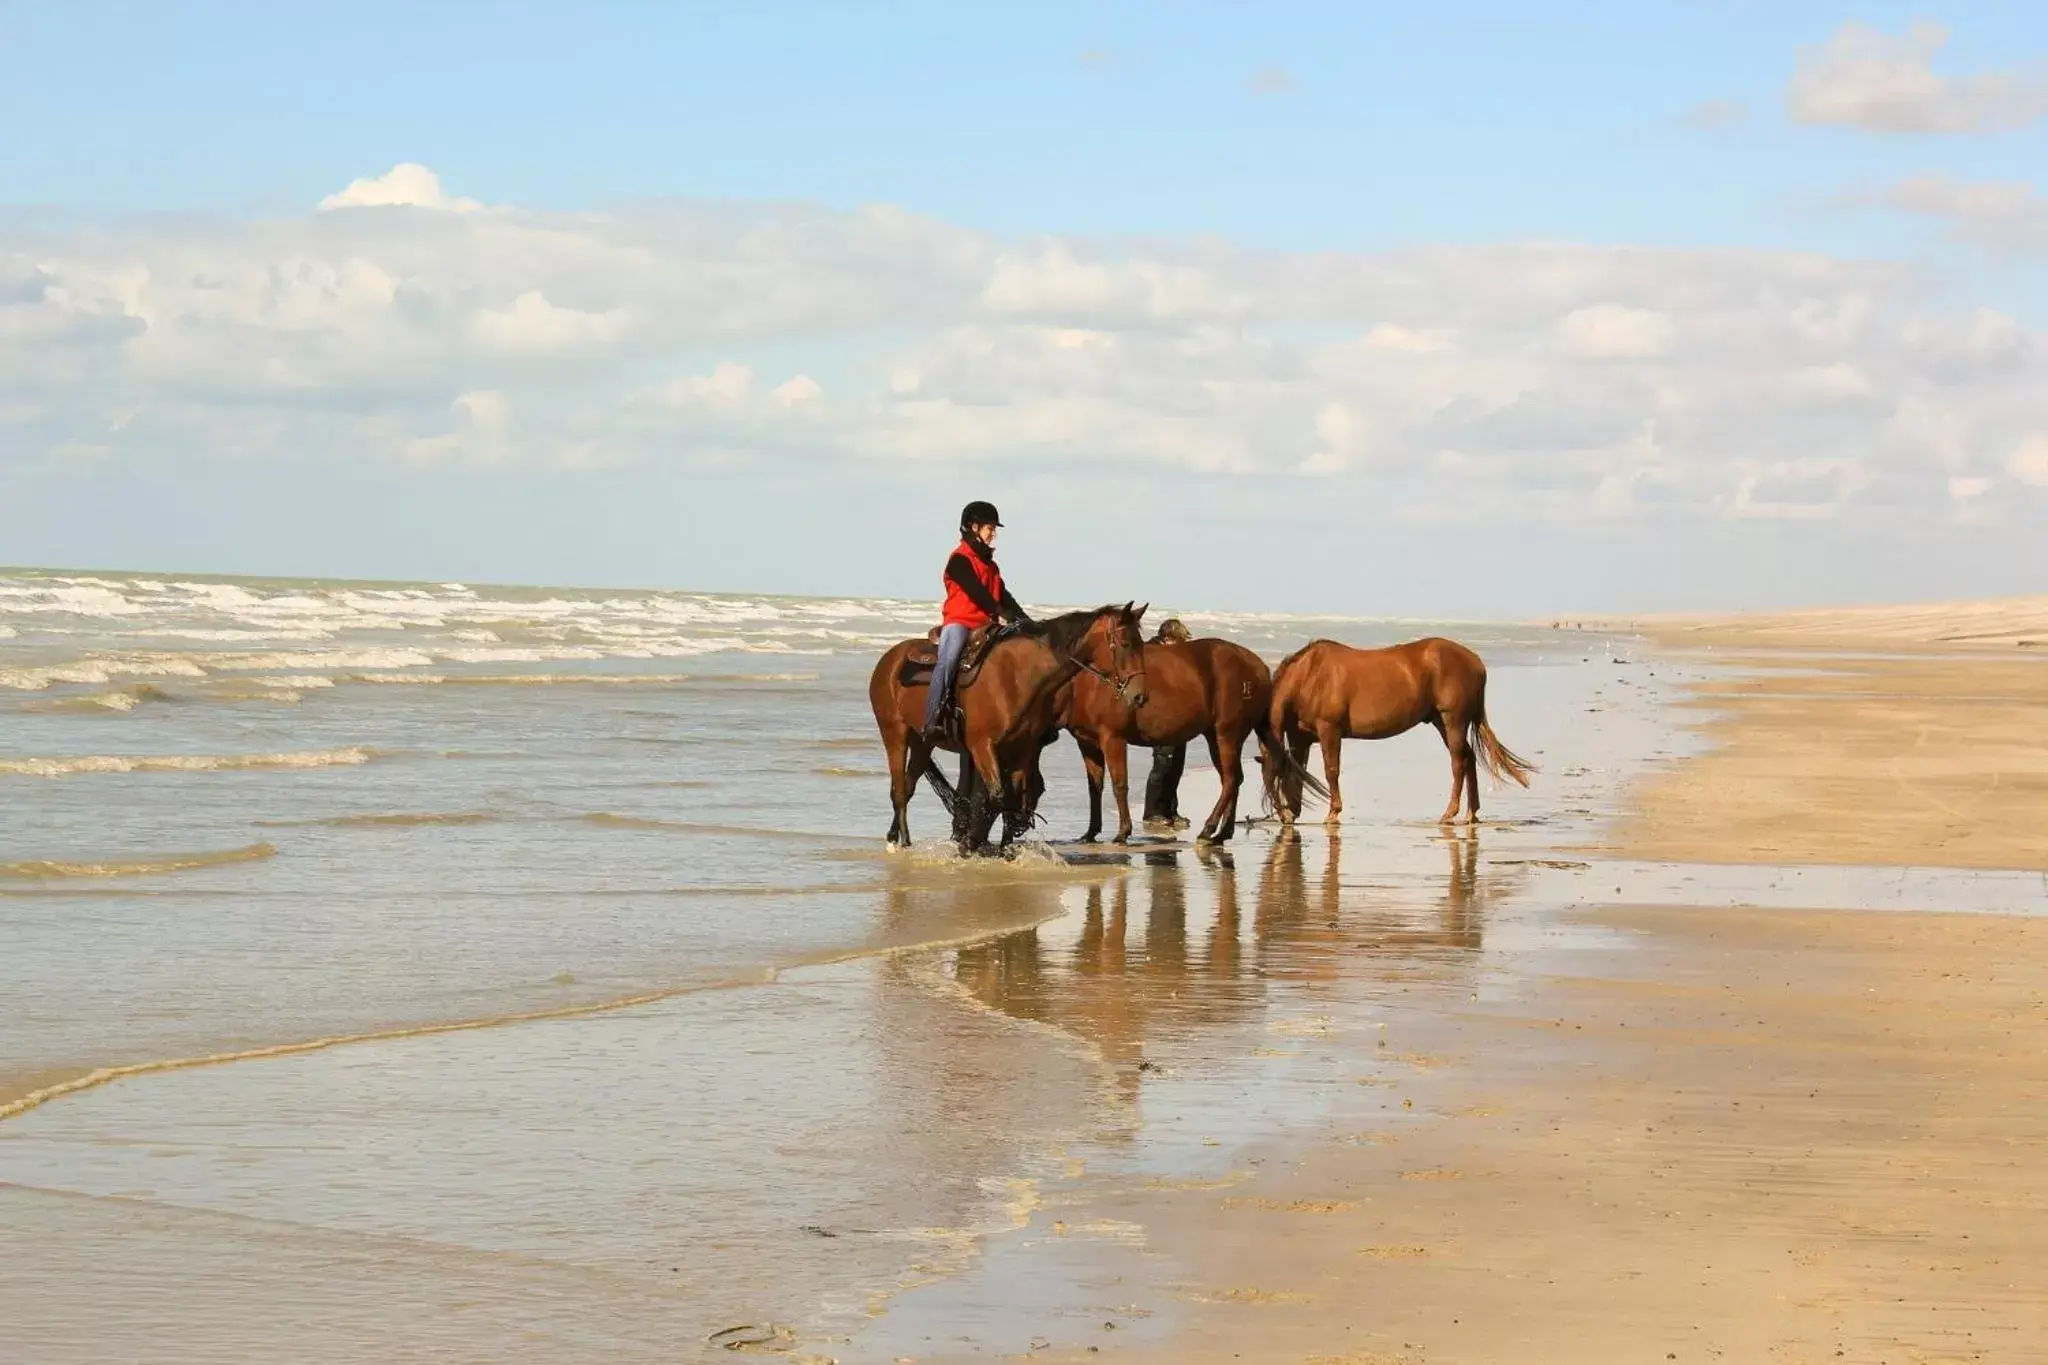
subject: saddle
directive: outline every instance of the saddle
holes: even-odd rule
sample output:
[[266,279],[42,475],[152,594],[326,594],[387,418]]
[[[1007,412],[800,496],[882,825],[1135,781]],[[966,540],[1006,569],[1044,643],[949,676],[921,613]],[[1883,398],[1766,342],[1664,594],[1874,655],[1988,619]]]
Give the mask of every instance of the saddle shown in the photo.
[[[964,691],[974,682],[991,645],[1006,632],[996,626],[985,626],[971,632],[954,676],[952,689],[955,696]],[[914,645],[905,655],[899,675],[899,684],[906,686],[929,683],[937,661],[937,641],[941,628],[935,626],[929,632],[925,643]]]

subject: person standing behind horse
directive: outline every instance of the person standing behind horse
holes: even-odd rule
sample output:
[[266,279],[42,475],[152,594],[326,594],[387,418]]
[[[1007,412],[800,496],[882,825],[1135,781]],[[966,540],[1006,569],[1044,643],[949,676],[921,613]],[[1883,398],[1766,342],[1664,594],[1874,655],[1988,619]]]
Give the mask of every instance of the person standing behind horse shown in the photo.
[[[1184,829],[1189,823],[1178,811],[1178,784],[1184,770],[1186,743],[1154,746],[1150,771],[1147,779],[1143,819],[1146,824],[1163,824]],[[1191,639],[1191,634],[1178,618],[1168,618],[1161,623],[1150,644],[1169,645],[1184,643]]]
[[958,666],[971,633],[999,621],[1028,626],[1031,620],[1008,590],[995,560],[994,545],[1001,522],[994,504],[976,499],[963,508],[960,520],[960,542],[947,561],[943,577],[945,593],[936,661],[927,697],[922,732],[925,743],[935,743],[943,730],[943,718]]

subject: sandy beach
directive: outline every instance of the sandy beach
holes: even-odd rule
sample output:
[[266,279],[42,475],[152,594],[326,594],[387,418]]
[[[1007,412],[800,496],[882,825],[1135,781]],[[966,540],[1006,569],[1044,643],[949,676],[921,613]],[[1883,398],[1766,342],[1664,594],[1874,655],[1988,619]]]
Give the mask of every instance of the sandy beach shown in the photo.
[[2048,1138],[2048,921],[2016,914],[1747,906],[1714,867],[1811,864],[1948,869],[1960,889],[1981,869],[2048,869],[2048,662],[2016,657],[2048,618],[2040,599],[1957,612],[1909,608],[1646,625],[1666,662],[1710,655],[1719,667],[1676,700],[1704,730],[1705,752],[1656,767],[1635,783],[1595,856],[1702,866],[1698,904],[1587,908],[1567,917],[1580,934],[1548,967],[1488,991],[1450,973],[1423,973],[1375,1046],[1411,1061],[1406,1076],[1368,1083],[1398,1124],[1372,1121],[1237,1169],[1208,1189],[1119,1189],[1088,1213],[1136,1226],[1188,1270],[1173,1289],[1189,1316],[1163,1341],[1118,1350],[1113,1331],[1075,1348],[1049,1341],[1031,1358],[1303,1362],[1307,1365],[1652,1361],[2029,1361],[2048,1339],[2048,1173],[2036,1156]]

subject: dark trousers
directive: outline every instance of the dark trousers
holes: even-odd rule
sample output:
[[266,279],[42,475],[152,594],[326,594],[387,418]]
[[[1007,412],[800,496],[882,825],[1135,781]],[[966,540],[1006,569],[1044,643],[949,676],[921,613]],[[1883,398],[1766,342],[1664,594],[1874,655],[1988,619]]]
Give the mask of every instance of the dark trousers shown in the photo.
[[1143,820],[1171,820],[1178,817],[1177,788],[1184,768],[1187,745],[1183,743],[1153,747],[1151,768],[1147,779],[1143,815]]

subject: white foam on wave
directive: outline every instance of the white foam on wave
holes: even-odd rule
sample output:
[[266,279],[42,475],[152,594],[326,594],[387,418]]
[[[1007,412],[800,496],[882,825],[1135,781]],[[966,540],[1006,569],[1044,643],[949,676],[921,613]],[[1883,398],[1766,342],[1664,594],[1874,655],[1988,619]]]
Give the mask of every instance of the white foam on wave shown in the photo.
[[48,778],[90,774],[145,772],[205,772],[258,769],[301,769],[364,764],[376,757],[378,752],[361,745],[337,749],[230,755],[80,755],[56,757],[0,757],[0,774]]
[[431,665],[434,661],[431,655],[415,649],[365,649],[296,652],[280,651],[205,656],[204,663],[208,670],[220,672],[255,672],[266,673],[294,670],[322,672],[419,667]]
[[[883,599],[812,599],[653,591],[474,589],[460,584],[309,584],[32,574],[0,578],[0,632],[31,631],[54,644],[48,658],[0,674],[0,685],[35,688],[60,683],[94,683],[149,672],[379,673],[449,664],[689,658],[718,653],[817,656],[872,650],[924,631],[934,611],[929,604]],[[173,666],[113,665],[105,656],[146,639],[182,662]]]
[[205,669],[191,658],[172,654],[152,655],[94,655],[75,662],[17,669],[0,670],[0,686],[17,690],[42,690],[61,684],[93,685],[110,683],[120,677],[204,677]]

